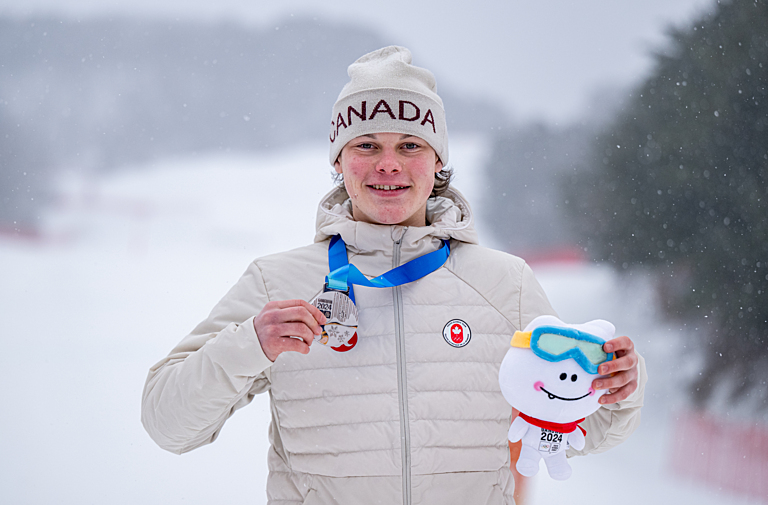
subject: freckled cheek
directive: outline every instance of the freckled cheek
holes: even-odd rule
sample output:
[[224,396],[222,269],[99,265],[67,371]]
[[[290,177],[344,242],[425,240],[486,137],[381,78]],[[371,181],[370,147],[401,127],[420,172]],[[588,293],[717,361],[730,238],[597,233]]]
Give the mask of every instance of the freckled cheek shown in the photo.
[[363,177],[359,170],[356,170],[353,168],[348,167],[344,174],[344,184],[347,191],[351,197],[355,198],[359,192],[363,185],[362,183]]

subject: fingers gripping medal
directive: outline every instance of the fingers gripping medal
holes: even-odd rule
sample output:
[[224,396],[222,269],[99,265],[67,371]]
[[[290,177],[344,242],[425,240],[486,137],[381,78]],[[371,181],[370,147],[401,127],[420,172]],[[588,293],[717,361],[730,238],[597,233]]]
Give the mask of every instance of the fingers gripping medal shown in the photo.
[[351,350],[356,344],[358,339],[357,335],[358,319],[357,309],[354,303],[345,292],[329,290],[317,296],[311,303],[319,309],[326,317],[326,324],[322,326],[323,330],[321,336],[316,336],[314,340],[336,351],[343,352]]

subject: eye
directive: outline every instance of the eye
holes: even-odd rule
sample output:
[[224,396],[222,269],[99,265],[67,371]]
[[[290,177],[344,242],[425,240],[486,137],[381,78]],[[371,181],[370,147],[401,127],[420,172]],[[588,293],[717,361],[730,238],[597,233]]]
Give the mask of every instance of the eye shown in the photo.
[[560,373],[560,377],[559,375],[560,380],[565,380],[567,378],[567,374],[566,373],[562,373],[561,375]]
[[358,143],[357,147],[363,149],[370,149],[374,148],[374,145],[372,143],[364,142],[359,144]]
[[420,147],[418,144],[412,142],[408,142],[404,144],[403,145],[404,149],[408,150],[412,150],[416,149]]
[[576,382],[578,378],[576,374],[574,374],[571,376],[571,380],[572,382]]

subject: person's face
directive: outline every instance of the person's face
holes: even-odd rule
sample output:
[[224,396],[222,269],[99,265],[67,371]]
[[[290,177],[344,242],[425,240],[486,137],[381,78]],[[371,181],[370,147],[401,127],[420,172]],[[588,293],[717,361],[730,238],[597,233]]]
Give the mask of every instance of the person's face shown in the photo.
[[351,197],[354,220],[378,224],[397,224],[407,226],[424,226],[426,222],[426,204],[434,185],[434,174],[442,170],[442,165],[432,147],[424,140],[415,136],[397,133],[375,133],[357,137],[346,144],[335,164],[336,173],[343,174],[345,188]]

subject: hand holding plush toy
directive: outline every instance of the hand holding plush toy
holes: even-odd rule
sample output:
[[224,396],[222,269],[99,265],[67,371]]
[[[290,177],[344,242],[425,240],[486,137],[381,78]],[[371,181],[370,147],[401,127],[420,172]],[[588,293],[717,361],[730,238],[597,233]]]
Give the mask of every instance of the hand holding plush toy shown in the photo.
[[499,379],[501,390],[507,402],[521,412],[510,427],[508,437],[511,442],[522,440],[523,444],[516,467],[519,473],[525,476],[533,476],[538,472],[540,459],[544,459],[549,474],[553,479],[564,480],[570,477],[572,470],[566,459],[565,451],[570,445],[579,450],[585,447],[585,431],[577,424],[600,407],[599,399],[606,391],[595,391],[592,387],[593,380],[600,376],[597,369],[600,364],[613,359],[613,354],[603,352],[602,344],[613,337],[616,328],[607,321],[597,320],[582,324],[567,324],[552,316],[540,316],[532,321],[523,332],[516,332],[500,368]]

